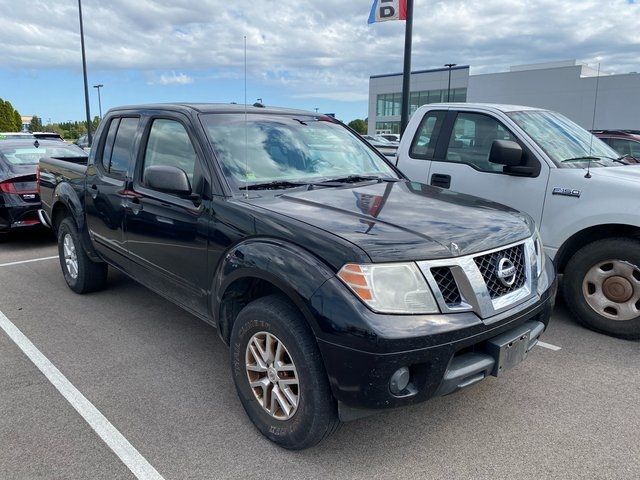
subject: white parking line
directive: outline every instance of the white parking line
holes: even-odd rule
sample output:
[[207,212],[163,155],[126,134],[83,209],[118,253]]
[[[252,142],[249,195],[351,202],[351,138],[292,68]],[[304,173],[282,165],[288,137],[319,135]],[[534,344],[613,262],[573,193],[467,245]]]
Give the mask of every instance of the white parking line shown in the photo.
[[0,264],[0,267],[5,267],[23,264],[30,263],[45,261],[50,260],[56,259],[60,258],[56,255],[57,256],[46,257],[28,260],[12,262],[8,263]]
[[553,351],[557,351],[561,350],[561,347],[560,347],[550,344],[544,342],[538,341],[537,344],[537,346],[548,349]]
[[0,326],[12,340],[84,419],[96,433],[120,459],[138,479],[165,480],[155,469],[102,414],[92,403],[85,398],[81,392],[74,387],[71,383],[33,344],[0,310]]

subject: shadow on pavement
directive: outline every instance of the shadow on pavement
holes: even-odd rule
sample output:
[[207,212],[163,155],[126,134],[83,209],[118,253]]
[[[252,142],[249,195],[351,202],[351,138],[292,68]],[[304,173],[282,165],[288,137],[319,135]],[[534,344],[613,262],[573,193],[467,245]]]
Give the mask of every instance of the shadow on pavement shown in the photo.
[[8,247],[28,247],[40,247],[54,245],[56,240],[51,230],[43,227],[35,227],[33,228],[23,229],[0,234],[0,249],[4,251]]

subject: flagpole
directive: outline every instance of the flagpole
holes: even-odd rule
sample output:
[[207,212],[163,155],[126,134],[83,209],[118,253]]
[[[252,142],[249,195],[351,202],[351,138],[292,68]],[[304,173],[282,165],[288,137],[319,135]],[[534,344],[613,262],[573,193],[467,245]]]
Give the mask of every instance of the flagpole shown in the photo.
[[410,107],[409,103],[410,93],[412,42],[413,12],[414,0],[407,0],[405,41],[404,60],[403,85],[402,100],[400,134],[403,135],[409,121]]

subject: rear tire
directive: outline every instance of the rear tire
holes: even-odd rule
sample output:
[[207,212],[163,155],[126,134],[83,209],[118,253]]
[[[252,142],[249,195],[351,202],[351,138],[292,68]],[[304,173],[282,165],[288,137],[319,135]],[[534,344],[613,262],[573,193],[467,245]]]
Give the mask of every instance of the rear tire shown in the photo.
[[239,314],[233,326],[231,337],[231,350],[232,372],[238,395],[247,414],[259,431],[271,441],[286,449],[301,450],[315,445],[336,431],[339,425],[336,402],[332,395],[320,353],[314,337],[301,314],[288,300],[278,295],[271,295],[254,301],[245,307]]
[[640,339],[640,241],[624,238],[612,238],[591,243],[579,250],[570,260],[565,268],[563,289],[565,300],[577,321],[593,330],[623,339]]
[[58,247],[60,263],[65,280],[70,289],[79,294],[83,294],[97,291],[102,289],[106,286],[108,270],[107,264],[93,262],[88,256],[83,246],[75,223],[71,218],[67,217],[60,224],[58,231]]

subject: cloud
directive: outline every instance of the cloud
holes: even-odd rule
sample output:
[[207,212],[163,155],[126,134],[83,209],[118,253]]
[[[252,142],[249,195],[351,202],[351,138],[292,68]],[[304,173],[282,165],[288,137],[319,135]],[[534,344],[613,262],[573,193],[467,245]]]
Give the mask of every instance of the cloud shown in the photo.
[[157,79],[152,79],[148,84],[157,85],[183,85],[190,84],[194,82],[193,78],[183,73],[176,74],[175,70],[174,72],[161,74]]
[[[251,0],[154,0],[83,0],[88,62],[91,70],[138,70],[153,76],[155,71],[194,72],[203,76],[241,79],[243,68],[243,37],[247,35],[249,76],[267,85],[285,88],[293,95],[332,99],[353,99],[353,92],[367,93],[369,75],[401,71],[404,34],[404,22],[391,22],[370,26],[366,24],[371,1],[347,2],[343,0]],[[622,0],[459,0],[416,0],[415,8],[413,65],[416,70],[450,63],[471,64],[473,73],[505,70],[512,65],[573,58],[592,63],[599,57],[604,71],[620,73],[639,70],[637,53],[640,43],[640,5]],[[33,69],[78,69],[80,65],[76,2],[26,1],[0,0],[0,38],[4,68]],[[162,74],[156,81],[161,84],[183,84],[192,81],[186,74]]]

